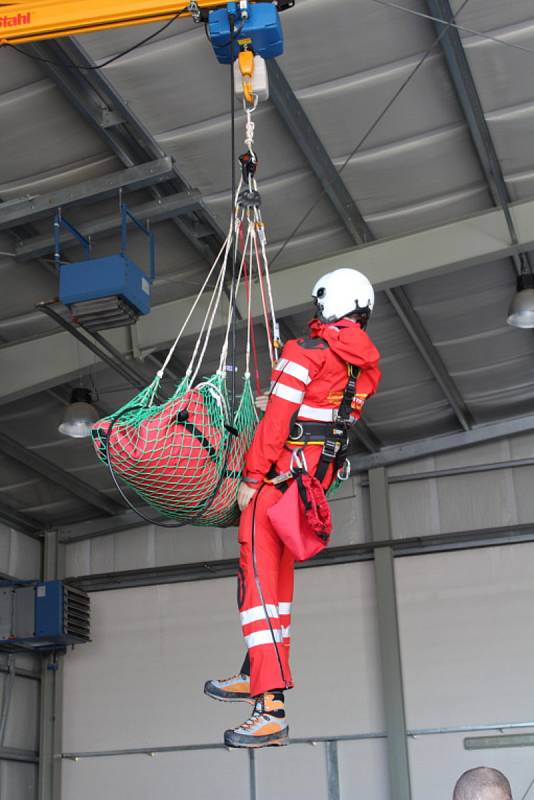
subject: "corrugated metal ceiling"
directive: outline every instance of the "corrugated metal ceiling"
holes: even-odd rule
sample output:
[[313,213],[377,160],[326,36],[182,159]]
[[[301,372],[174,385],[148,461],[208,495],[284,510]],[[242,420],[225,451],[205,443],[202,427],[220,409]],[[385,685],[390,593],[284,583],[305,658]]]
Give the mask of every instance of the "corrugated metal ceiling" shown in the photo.
[[[404,234],[492,207],[491,197],[440,49],[436,46],[382,121],[341,173],[348,190],[377,238]],[[278,62],[338,170],[435,39],[432,22],[368,0],[297,0],[295,8],[283,16],[287,52]],[[199,189],[221,228],[226,228],[230,178],[229,72],[216,63],[201,29],[182,19],[160,37],[106,68],[105,74],[192,186]],[[534,339],[530,332],[507,328],[504,317],[516,280],[510,260],[413,283],[406,287],[407,296],[477,424],[529,412],[534,398]],[[3,154],[0,187],[1,201],[50,191],[119,170],[122,164],[36,62],[5,48],[0,50],[0,147]],[[267,102],[256,113],[257,148],[261,162],[259,178],[272,255],[276,253],[314,201],[318,205],[274,264],[274,271],[353,246],[352,240],[275,108]],[[369,403],[364,419],[381,443],[388,444],[457,430],[459,424],[441,389],[384,294],[380,293],[370,331],[382,351],[384,379],[379,395]],[[461,35],[512,201],[534,197],[533,86],[530,78],[534,55],[464,33]],[[54,396],[43,392],[0,408],[0,430],[113,498],[114,491],[105,470],[94,460],[89,443],[61,438],[56,429],[64,404]],[[16,241],[9,232],[0,233],[0,275],[5,288],[0,298],[0,340],[6,344],[55,331],[52,322],[33,311],[36,302],[55,296],[58,287],[53,269],[37,261],[17,263],[9,255]],[[0,500],[48,525],[96,516],[100,512],[11,458],[0,458]],[[157,223],[158,275],[153,299],[159,304],[195,293],[208,265],[172,222]],[[531,0],[469,0],[459,19],[463,25],[534,49],[534,10]],[[96,61],[114,55],[156,29],[157,25],[88,35],[79,40]],[[104,404],[114,408],[132,392],[117,375],[95,368],[94,377]],[[69,214],[77,224],[113,212],[117,202],[110,200],[72,210]],[[95,254],[118,250],[118,238],[114,235],[96,239]],[[285,320],[292,332],[304,328],[305,313]],[[144,241],[133,235],[131,253],[142,261]],[[406,8],[427,13],[423,0],[403,0]],[[50,230],[51,220],[39,220],[33,228],[41,234]],[[128,198],[132,205],[149,199],[142,189]],[[179,359],[184,362],[192,342],[186,342]],[[238,112],[237,129],[242,131],[242,114]],[[209,360],[215,361],[216,340]]]

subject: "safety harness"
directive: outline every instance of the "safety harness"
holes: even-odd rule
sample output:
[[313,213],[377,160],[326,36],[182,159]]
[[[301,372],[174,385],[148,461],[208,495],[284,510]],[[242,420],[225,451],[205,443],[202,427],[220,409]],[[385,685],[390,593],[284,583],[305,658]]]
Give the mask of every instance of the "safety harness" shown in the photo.
[[[334,464],[335,471],[340,470],[345,460],[349,442],[348,432],[352,422],[351,416],[352,406],[356,392],[356,385],[360,370],[353,365],[347,363],[348,379],[335,420],[331,423],[307,421],[295,421],[292,426],[290,434],[286,444],[292,448],[304,447],[309,444],[322,445],[322,452],[314,476],[322,483],[331,464]],[[278,474],[273,464],[267,476],[267,481],[274,484],[282,491],[287,490],[287,482],[292,476],[292,472]]]

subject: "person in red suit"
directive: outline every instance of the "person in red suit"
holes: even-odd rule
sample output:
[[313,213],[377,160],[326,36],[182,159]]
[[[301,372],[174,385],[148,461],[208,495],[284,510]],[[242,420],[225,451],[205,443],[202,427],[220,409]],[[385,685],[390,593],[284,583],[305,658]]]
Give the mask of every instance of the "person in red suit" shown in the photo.
[[[289,661],[294,574],[294,557],[277,536],[266,513],[282,497],[275,477],[288,473],[295,448],[303,449],[309,473],[319,478],[325,490],[330,487],[340,466],[339,455],[344,453],[348,440],[347,429],[359,419],[365,400],[376,392],[380,379],[379,352],[365,331],[374,306],[374,291],[368,279],[356,270],[340,269],[321,277],[312,290],[316,313],[306,337],[287,341],[274,369],[264,416],[259,424],[248,452],[238,499],[241,515],[239,530],[240,560],[238,579],[238,600],[241,624],[248,652],[240,673],[227,679],[206,681],[204,692],[212,698],[227,701],[245,701],[255,704],[251,717],[237,728],[225,732],[224,742],[231,747],[257,747],[287,744],[289,731],[284,704],[284,690],[294,687]],[[332,435],[350,375],[355,377],[342,441]]]

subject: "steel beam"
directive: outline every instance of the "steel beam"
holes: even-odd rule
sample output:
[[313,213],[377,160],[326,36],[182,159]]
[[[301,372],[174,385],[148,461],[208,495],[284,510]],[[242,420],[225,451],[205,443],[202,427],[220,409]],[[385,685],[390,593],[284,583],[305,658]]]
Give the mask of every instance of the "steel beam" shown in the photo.
[[95,202],[117,194],[122,189],[133,191],[167,180],[174,174],[173,160],[169,157],[164,157],[106,175],[90,179],[75,185],[57,190],[49,194],[4,202],[0,204],[0,229],[12,228],[54,214],[57,208],[74,204],[79,205]]
[[[414,537],[405,539],[395,539],[329,548],[308,562],[298,562],[296,568],[304,569],[368,561],[373,560],[375,551],[381,548],[391,548],[397,556],[415,556],[431,553],[437,553],[504,545],[520,544],[534,541],[534,523],[486,529]],[[234,577],[237,573],[238,563],[237,558],[212,561],[144,568],[132,570],[74,576],[68,577],[67,582],[87,592],[102,591]],[[66,544],[83,540],[76,537],[70,538],[61,532],[61,541]],[[93,538],[100,534],[85,535],[83,539]]]
[[[108,145],[125,166],[129,167],[149,160],[165,158],[165,154],[152,134],[132,110],[77,39],[65,38],[60,40],[23,45],[31,54],[47,59],[53,63],[43,63],[43,68],[72,104]],[[204,206],[199,210],[175,220],[175,224],[195,248],[208,262],[212,262],[225,237],[211,213]],[[168,195],[192,189],[174,164],[172,180],[147,189],[157,201]],[[197,232],[199,226],[206,229],[206,235],[200,238]],[[80,66],[80,70],[72,69],[73,65]]]
[[8,748],[2,747],[0,750],[0,761],[7,761],[27,763],[38,763],[38,753],[35,751],[13,748]]
[[[388,485],[412,482],[417,482],[425,480],[475,474],[534,466],[534,458],[527,458],[525,459],[514,459],[482,464],[475,464],[459,467],[452,467],[435,470],[431,470],[397,475],[388,475]],[[365,487],[369,485],[366,479],[360,481],[360,486]]]
[[[514,248],[510,243],[506,223],[500,210],[493,209],[464,219],[402,237],[384,240],[273,273],[272,282],[275,305],[281,317],[292,314],[308,307],[309,301],[302,292],[302,285],[312,285],[322,274],[340,267],[357,268],[370,277],[378,290],[492,261],[510,255]],[[0,389],[0,404],[44,388],[60,384],[94,365],[94,359],[83,353],[79,357],[67,334],[53,334],[29,341],[0,347],[0,373],[3,377]],[[163,349],[176,336],[176,320],[185,318],[195,298],[189,297],[155,306],[148,317],[140,319],[137,324],[140,346],[143,353]],[[534,201],[525,201],[511,206],[522,249],[534,248]],[[201,302],[188,330],[191,336],[198,334],[211,295],[208,291]],[[122,331],[112,331],[106,336],[123,354],[131,351],[131,339]],[[262,318],[261,302],[252,305],[255,318]],[[20,369],[20,363],[25,363],[25,370]]]
[[80,479],[62,469],[55,464],[22,445],[4,433],[0,433],[0,452],[19,462],[45,479],[57,484],[65,491],[81,499],[86,503],[109,515],[114,515],[120,512],[123,507]]
[[445,452],[534,431],[534,414],[489,424],[476,426],[471,430],[418,440],[384,448],[375,454],[363,455],[355,455],[350,457],[352,474],[364,472],[377,467],[381,467],[413,460],[435,454]]
[[467,431],[473,426],[474,420],[462,396],[455,383],[449,374],[441,357],[435,348],[419,318],[412,307],[405,291],[401,286],[397,288],[386,290],[386,294],[419,352],[447,399],[463,429]]
[[355,242],[362,243],[373,241],[374,237],[314,128],[281,69],[274,58],[266,61],[269,81],[269,98],[282,118],[344,224]]
[[31,516],[25,513],[12,508],[4,503],[0,503],[0,520],[9,526],[37,540],[41,540],[42,536],[39,532],[43,529],[43,524]]
[[[412,800],[403,681],[393,551],[392,547],[382,547],[375,550],[375,572],[378,632],[380,642],[383,700],[388,746],[388,764],[390,795],[395,800]],[[372,537],[374,542],[392,539],[387,478],[384,468],[378,468],[369,471],[371,521]]]
[[[459,30],[435,19],[434,23],[446,61],[452,82],[466,121],[479,162],[486,179],[494,204],[502,209],[507,223],[511,242],[518,245],[518,236],[514,221],[510,212],[511,199],[502,170],[469,63],[462,42]],[[449,0],[427,0],[427,5],[431,15],[447,22],[455,22],[455,15]],[[517,272],[521,271],[520,257],[514,253],[512,259]]]
[[[324,192],[328,196],[355,244],[366,244],[376,239],[370,227],[365,221],[339,173],[279,66],[274,59],[268,62],[270,97],[318,179]],[[461,426],[467,430],[472,425],[472,418],[455,383],[448,373],[443,361],[411,304],[405,291],[400,289],[386,289],[386,295],[393,306],[406,330],[450,404]]]
[[[138,748],[130,748],[110,750],[65,752],[57,755],[62,759],[71,760],[120,757],[134,755],[143,755],[148,756],[167,753],[218,750],[226,748],[223,743],[209,743],[167,746],[146,746]],[[523,723],[499,723],[491,725],[468,725],[437,728],[424,728],[410,729],[407,734],[412,737],[444,735],[479,731],[512,730],[534,727],[534,722],[527,722]],[[290,745],[308,744],[312,745],[345,742],[384,740],[388,734],[380,732],[361,732],[349,734],[323,736],[291,737]]]
[[[163,198],[133,207],[131,211],[137,218],[155,223],[187,214],[199,207],[200,199],[200,193],[196,191],[189,191],[167,196]],[[24,261],[48,254],[53,252],[54,242],[53,235],[46,235],[34,236],[17,244],[15,248],[15,256],[17,260]],[[88,221],[80,226],[81,232],[87,237],[92,239],[120,228],[121,223],[119,213]],[[63,231],[60,236],[61,245],[62,249],[79,246],[78,240],[68,231]]]

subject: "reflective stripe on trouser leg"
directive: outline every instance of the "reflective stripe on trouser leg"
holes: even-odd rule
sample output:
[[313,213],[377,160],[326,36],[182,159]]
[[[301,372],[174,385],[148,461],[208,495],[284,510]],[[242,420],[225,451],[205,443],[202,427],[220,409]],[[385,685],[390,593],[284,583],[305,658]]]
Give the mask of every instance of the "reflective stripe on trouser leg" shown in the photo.
[[[247,644],[250,662],[251,695],[255,696],[269,690],[293,686],[288,659],[289,649],[284,643],[279,605],[282,599],[279,595],[279,584],[292,585],[293,560],[283,556],[285,549],[267,519],[267,509],[280,498],[279,491],[267,485],[255,497],[241,516],[239,533],[240,551],[240,567],[244,580],[244,597],[240,609],[244,636]],[[255,510],[255,522],[253,527],[253,514]]]
[[278,610],[282,633],[283,644],[286,651],[286,657],[289,661],[290,652],[291,632],[291,615],[294,585],[294,559],[289,550],[285,548],[283,553],[279,578],[278,596],[279,596]]

